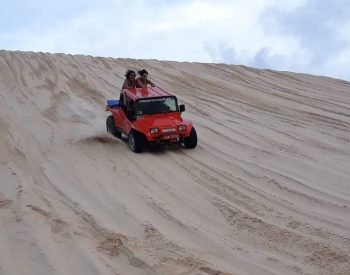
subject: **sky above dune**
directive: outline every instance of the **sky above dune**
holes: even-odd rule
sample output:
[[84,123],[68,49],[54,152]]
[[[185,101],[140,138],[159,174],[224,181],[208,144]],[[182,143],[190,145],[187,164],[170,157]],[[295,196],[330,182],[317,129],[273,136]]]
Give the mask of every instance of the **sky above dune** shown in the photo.
[[289,1],[267,0],[170,0],[166,1],[156,0],[109,0],[103,1],[81,0],[71,1],[17,0],[7,1],[1,0],[0,21],[0,49],[58,53],[83,54],[96,56],[187,61],[224,63],[323,75],[350,80],[350,0],[299,0]]

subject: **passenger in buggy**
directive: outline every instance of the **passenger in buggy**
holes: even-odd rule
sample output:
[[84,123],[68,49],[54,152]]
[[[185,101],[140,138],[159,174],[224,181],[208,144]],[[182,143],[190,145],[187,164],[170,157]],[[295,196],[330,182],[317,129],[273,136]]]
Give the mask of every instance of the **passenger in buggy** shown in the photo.
[[146,85],[150,85],[151,87],[155,87],[155,84],[146,77],[148,77],[148,73],[147,70],[143,69],[141,70],[139,70],[138,73],[140,76],[140,77],[136,79],[136,86],[139,88],[143,88],[148,86]]
[[126,79],[125,80],[123,84],[122,89],[135,88],[137,87],[136,75],[135,71],[131,70],[127,70],[127,72],[125,74]]

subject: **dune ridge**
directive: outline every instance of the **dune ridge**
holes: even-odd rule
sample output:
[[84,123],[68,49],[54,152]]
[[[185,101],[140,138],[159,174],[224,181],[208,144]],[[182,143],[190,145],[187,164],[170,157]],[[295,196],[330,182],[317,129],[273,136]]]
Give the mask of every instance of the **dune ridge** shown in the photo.
[[[0,274],[350,274],[350,82],[326,77],[258,69],[242,66],[149,60],[117,59],[77,55],[0,51]],[[126,143],[106,134],[104,105],[107,98],[118,98],[126,68],[146,68],[157,85],[177,95],[180,102],[187,106],[183,116],[194,122],[199,139],[197,149],[187,150],[180,146],[146,150],[143,154],[132,154]]]

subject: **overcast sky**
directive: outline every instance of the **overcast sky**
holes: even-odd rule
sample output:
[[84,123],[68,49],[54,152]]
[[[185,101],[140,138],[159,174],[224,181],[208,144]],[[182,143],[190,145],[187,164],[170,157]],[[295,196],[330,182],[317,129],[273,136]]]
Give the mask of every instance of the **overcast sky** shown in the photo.
[[127,0],[69,0],[21,0],[0,0],[0,49],[58,53],[85,54],[97,56],[189,61],[224,63],[316,74],[350,80],[350,0],[212,0]]

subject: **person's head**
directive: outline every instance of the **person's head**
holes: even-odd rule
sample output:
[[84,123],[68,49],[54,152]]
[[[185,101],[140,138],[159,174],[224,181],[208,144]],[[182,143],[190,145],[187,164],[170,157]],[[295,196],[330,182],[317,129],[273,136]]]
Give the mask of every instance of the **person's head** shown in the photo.
[[141,70],[138,71],[138,72],[142,79],[143,77],[144,79],[147,78],[148,74],[147,70],[143,69]]
[[127,70],[126,74],[125,72],[125,76],[129,81],[131,79],[135,79],[136,75],[135,71],[131,70]]

